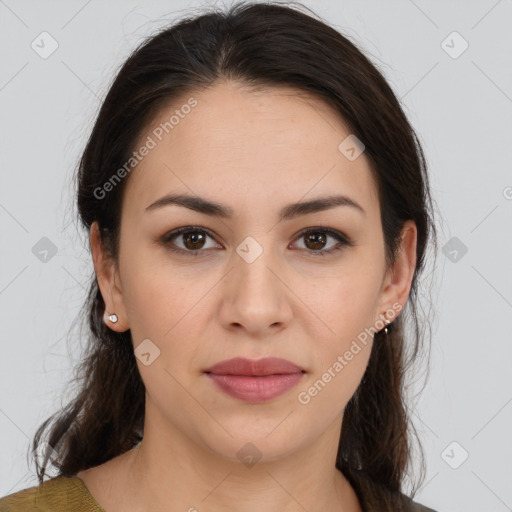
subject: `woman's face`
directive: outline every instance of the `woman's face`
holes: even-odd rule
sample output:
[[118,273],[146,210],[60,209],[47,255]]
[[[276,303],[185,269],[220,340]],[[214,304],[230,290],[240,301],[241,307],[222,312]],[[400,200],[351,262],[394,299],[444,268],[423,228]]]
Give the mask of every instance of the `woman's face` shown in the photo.
[[[118,266],[102,267],[95,251],[97,273],[108,313],[116,313],[120,321],[108,326],[117,331],[131,330],[138,368],[146,388],[146,428],[164,437],[177,434],[226,459],[235,460],[245,454],[271,460],[311,446],[321,440],[337,441],[344,408],[360,383],[370,356],[373,332],[383,329],[383,313],[391,322],[406,301],[415,263],[415,228],[409,222],[403,257],[398,258],[393,275],[386,266],[378,197],[366,155],[355,146],[340,118],[321,101],[286,87],[253,93],[227,81],[205,91],[188,95],[159,113],[136,146],[149,148],[129,176],[123,199]],[[285,377],[215,377],[205,372],[215,364],[237,357],[258,360],[269,357],[284,358],[304,371]],[[189,207],[161,199],[169,195],[200,198],[218,206],[196,211],[200,201],[189,202]],[[290,207],[336,196],[346,196],[327,207]],[[177,228],[190,227],[188,233],[175,234]]]

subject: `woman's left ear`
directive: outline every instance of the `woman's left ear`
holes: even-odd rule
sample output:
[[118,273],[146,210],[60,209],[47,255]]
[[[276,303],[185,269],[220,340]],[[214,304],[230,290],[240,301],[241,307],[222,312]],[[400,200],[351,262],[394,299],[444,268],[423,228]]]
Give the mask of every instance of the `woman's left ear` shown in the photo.
[[[417,228],[414,220],[407,220],[404,224],[401,234],[402,239],[398,254],[392,267],[388,269],[382,286],[376,321],[388,310],[396,310],[392,306],[398,302],[401,306],[400,312],[405,305],[409,295],[416,266],[417,254]],[[392,322],[393,318],[388,318]]]
[[119,273],[118,266],[114,260],[106,254],[102,241],[99,229],[98,223],[94,222],[91,226],[90,233],[90,244],[93,257],[95,271],[98,283],[105,305],[105,311],[103,320],[109,328],[117,332],[124,332],[130,328],[126,311]]

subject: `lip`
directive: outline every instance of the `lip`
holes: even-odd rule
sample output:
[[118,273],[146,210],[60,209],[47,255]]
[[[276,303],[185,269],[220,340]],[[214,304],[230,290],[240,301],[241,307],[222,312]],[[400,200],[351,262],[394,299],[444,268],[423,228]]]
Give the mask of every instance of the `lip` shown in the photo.
[[264,402],[281,395],[296,385],[306,373],[304,369],[286,360],[274,357],[255,360],[237,357],[217,364],[205,371],[206,375],[215,383],[218,388],[230,396],[247,402],[256,403]]
[[304,372],[304,369],[287,360],[275,357],[271,357],[254,360],[240,357],[236,357],[216,364],[204,372],[222,375],[255,376],[264,376],[280,374],[283,375]]

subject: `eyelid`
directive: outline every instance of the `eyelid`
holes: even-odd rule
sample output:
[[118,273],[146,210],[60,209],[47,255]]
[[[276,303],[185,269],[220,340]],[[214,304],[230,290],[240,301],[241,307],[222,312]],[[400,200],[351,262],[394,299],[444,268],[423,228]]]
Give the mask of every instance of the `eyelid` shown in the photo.
[[[192,232],[201,232],[213,239],[218,245],[217,236],[212,231],[207,228],[199,226],[191,225],[187,225],[172,230],[166,233],[156,241],[160,241],[164,246],[168,247],[172,240],[185,233]],[[199,249],[195,251],[191,250],[186,251],[178,247],[176,248],[171,248],[173,251],[181,253],[194,254],[197,252],[205,252],[205,249]]]
[[294,240],[311,232],[324,232],[342,241],[347,245],[353,245],[353,241],[346,235],[342,232],[336,229],[325,226],[316,225],[311,227],[305,228],[298,233],[295,237]]
[[[352,247],[355,243],[349,237],[339,230],[325,226],[317,225],[305,228],[298,232],[293,238],[293,243],[302,237],[310,233],[323,232],[332,237],[338,240],[338,245],[333,248],[314,251],[315,250],[299,249],[315,256],[322,256],[329,255],[345,247]],[[187,225],[171,230],[158,239],[164,246],[173,252],[190,256],[196,256],[208,253],[208,249],[186,250],[176,247],[171,247],[171,240],[185,233],[192,232],[202,232],[214,240],[218,245],[217,236],[212,231],[205,227],[192,225]]]

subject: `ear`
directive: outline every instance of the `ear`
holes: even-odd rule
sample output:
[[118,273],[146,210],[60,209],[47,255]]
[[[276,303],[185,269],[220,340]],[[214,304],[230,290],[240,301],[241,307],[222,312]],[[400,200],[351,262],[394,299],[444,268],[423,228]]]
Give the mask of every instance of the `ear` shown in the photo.
[[[398,254],[394,263],[391,268],[387,269],[385,277],[382,286],[376,320],[383,318],[383,314],[391,322],[397,317],[399,313],[404,307],[408,298],[416,265],[417,233],[417,227],[413,220],[407,220],[404,224],[401,234],[402,239]],[[388,310],[395,311],[395,316],[385,315]]]
[[[98,224],[96,221],[91,225],[90,234],[90,243],[97,280],[105,305],[106,310],[104,316],[104,321],[109,328],[117,332],[123,332],[129,329],[129,324],[122,292],[121,283],[117,264],[104,249]],[[107,318],[112,314],[116,314],[118,320],[114,323]]]

